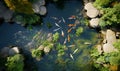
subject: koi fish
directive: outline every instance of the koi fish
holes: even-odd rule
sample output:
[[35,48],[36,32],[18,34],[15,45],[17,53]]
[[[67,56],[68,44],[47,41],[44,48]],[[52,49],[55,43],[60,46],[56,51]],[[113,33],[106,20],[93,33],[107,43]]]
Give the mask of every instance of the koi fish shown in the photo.
[[71,16],[67,19],[71,19],[69,20],[74,19],[77,17],[74,15]]
[[67,38],[68,42],[70,42],[70,38],[69,34]]
[[74,58],[72,54],[70,52],[70,56],[74,61]]
[[50,17],[54,19],[54,20],[58,20],[58,18],[56,17]]
[[75,47],[75,45],[70,45],[67,47]]
[[58,27],[61,27],[56,23],[54,24]]
[[52,30],[55,32],[61,29],[59,28]]
[[68,24],[69,28],[70,27],[76,26],[76,24]]
[[71,27],[70,29],[68,29],[67,33],[70,33],[72,29]]
[[66,44],[67,40],[67,39],[66,37],[63,44]]
[[74,50],[73,54],[75,54],[78,50],[78,48]]
[[64,38],[64,33],[61,29],[61,34]]
[[58,23],[61,23],[62,20],[59,20]]
[[62,17],[63,22],[65,23],[65,19]]

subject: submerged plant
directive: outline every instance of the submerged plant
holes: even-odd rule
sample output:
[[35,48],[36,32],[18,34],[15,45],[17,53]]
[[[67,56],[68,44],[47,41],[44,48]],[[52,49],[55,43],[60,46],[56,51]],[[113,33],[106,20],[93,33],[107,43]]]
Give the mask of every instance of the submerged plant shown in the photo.
[[78,29],[76,29],[76,36],[81,36],[79,35],[83,32],[83,28],[82,27],[78,27]]
[[54,35],[53,33],[53,42],[57,42],[59,38],[60,35],[57,31]]
[[41,17],[35,14],[29,14],[31,15],[27,14],[16,14],[15,16],[15,20],[19,22],[24,26],[25,25],[30,25],[28,26],[35,25],[41,23],[42,23],[42,21]]
[[52,28],[52,24],[49,22],[48,21],[47,26],[49,29]]
[[60,42],[58,45],[57,43],[56,50],[58,50],[58,57],[60,57],[64,55],[65,53],[66,46],[65,45],[61,45]]
[[16,55],[8,57],[7,58],[7,64],[6,62],[7,71],[23,71],[24,64],[23,60],[24,60],[23,56],[19,54],[16,54]]
[[33,49],[32,52],[32,57],[39,59],[41,59],[42,55],[43,55],[43,51],[38,49],[37,47],[37,49]]

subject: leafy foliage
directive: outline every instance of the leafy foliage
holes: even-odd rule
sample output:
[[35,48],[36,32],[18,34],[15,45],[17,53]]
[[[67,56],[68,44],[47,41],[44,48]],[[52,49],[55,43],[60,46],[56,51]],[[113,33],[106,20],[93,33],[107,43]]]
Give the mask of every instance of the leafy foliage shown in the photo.
[[32,8],[32,4],[28,1],[30,0],[4,0],[8,7],[12,10],[16,12],[28,14],[33,14],[34,13]]
[[38,49],[33,49],[32,52],[32,56],[36,58],[40,58],[39,59],[42,57],[43,53],[43,51]]
[[76,29],[76,36],[81,36],[79,35],[83,32],[83,28],[82,27],[78,27],[78,29]]
[[94,5],[96,7],[99,9],[103,8],[108,7],[111,2],[116,1],[114,0],[95,0]]
[[16,55],[8,57],[7,60],[6,67],[7,65],[7,71],[23,71],[24,64],[23,61],[24,60],[22,55],[18,54],[16,54]]
[[59,34],[60,35],[57,31],[54,35],[53,33],[53,42],[57,42],[59,38]]
[[58,57],[60,57],[64,55],[65,53],[66,46],[65,45],[61,45],[60,43],[58,44],[57,44],[56,48],[58,51]]
[[43,19],[39,18],[41,17],[35,14],[29,14],[31,15],[25,14],[19,14],[15,16],[15,20],[19,22],[21,22],[22,25],[31,25],[36,24],[40,22],[41,24],[42,20]]

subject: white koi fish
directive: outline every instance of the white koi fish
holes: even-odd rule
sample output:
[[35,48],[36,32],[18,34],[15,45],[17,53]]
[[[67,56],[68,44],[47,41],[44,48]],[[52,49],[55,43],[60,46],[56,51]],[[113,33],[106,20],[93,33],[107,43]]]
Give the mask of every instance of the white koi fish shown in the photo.
[[74,50],[73,54],[75,54],[78,50],[78,48]]
[[65,19],[62,17],[63,22],[65,23]]
[[63,44],[66,44],[67,43],[67,39],[66,37]]
[[67,47],[75,47],[75,45],[70,45]]
[[61,23],[62,21],[63,20],[59,20],[58,23]]
[[54,24],[58,27],[61,27],[56,23]]
[[55,32],[61,29],[59,28],[52,30]]
[[70,56],[74,61],[74,58],[72,54],[70,52]]
[[58,20],[58,18],[56,17],[50,17],[54,19],[54,20]]
[[61,29],[61,34],[64,38],[64,33]]

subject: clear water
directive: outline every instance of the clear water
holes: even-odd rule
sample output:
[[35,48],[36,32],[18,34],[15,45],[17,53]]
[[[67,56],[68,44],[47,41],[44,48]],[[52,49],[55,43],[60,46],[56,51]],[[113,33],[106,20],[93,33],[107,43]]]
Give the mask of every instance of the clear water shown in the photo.
[[[16,45],[20,47],[25,49],[26,50],[30,50],[32,46],[33,47],[36,47],[41,44],[36,42],[38,41],[37,40],[33,40],[34,36],[37,35],[39,40],[46,40],[46,35],[47,37],[48,33],[56,33],[52,30],[59,28],[56,26],[55,27],[55,22],[57,22],[63,18],[64,18],[66,22],[61,21],[59,24],[61,28],[61,29],[56,32],[62,33],[61,32],[61,30],[63,30],[65,35],[64,37],[61,36],[59,41],[57,42],[63,44],[64,41],[68,34],[67,31],[70,28],[66,25],[71,24],[72,24],[76,21],[74,20],[69,20],[68,17],[70,17],[72,15],[78,16],[80,20],[81,19],[83,18],[81,13],[83,6],[81,1],[71,0],[72,1],[67,1],[63,10],[58,9],[52,4],[48,4],[47,7],[48,12],[46,16],[43,20],[43,25],[42,27],[38,26],[33,27],[33,29],[31,30],[25,28],[20,25],[15,23],[16,24],[11,24],[5,23],[0,26],[0,33],[1,31],[0,38],[0,46],[1,48],[12,45]],[[69,33],[70,37],[71,35],[71,41],[65,45],[67,45],[67,46],[71,45],[75,45],[75,47],[68,47],[68,50],[66,50],[66,54],[61,58],[58,58],[57,56],[57,52],[54,50],[52,50],[49,54],[45,55],[41,61],[36,61],[37,65],[38,65],[39,71],[90,71],[90,59],[89,52],[91,48],[95,45],[98,40],[97,34],[95,30],[91,29],[84,25],[84,23],[80,23],[76,28]],[[75,36],[75,29],[80,26],[84,28],[84,32],[78,37]],[[51,23],[53,27],[50,29],[46,26],[46,22],[47,23],[49,22]],[[76,48],[77,49],[79,50],[74,54],[72,54]],[[52,18],[53,17],[57,17],[58,19],[58,21]],[[73,60],[70,55],[71,53],[74,58]],[[87,45],[85,44],[86,42],[91,44]],[[41,32],[41,34],[37,34],[40,32]]]

